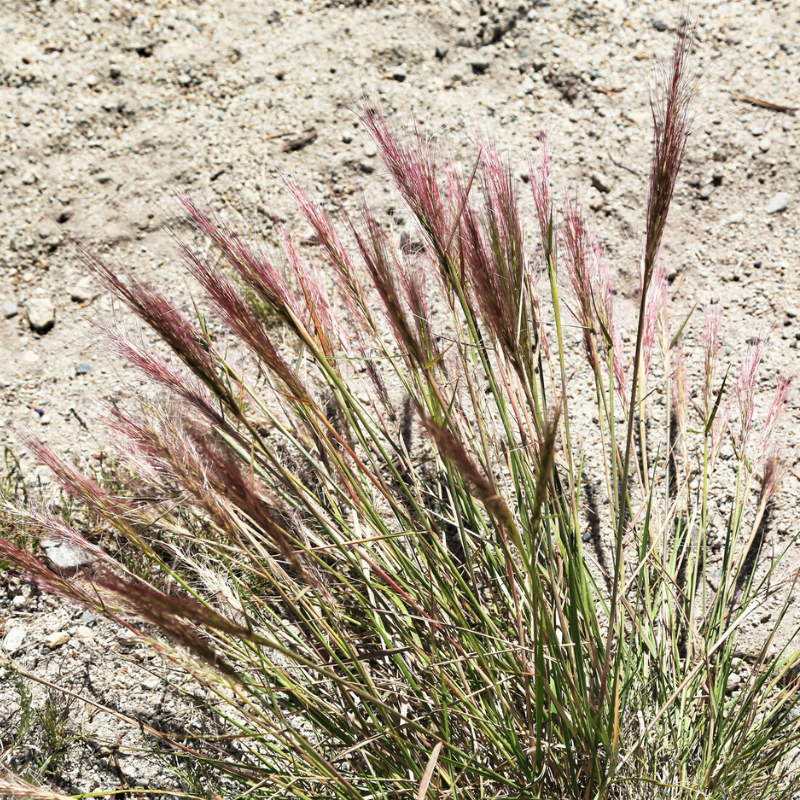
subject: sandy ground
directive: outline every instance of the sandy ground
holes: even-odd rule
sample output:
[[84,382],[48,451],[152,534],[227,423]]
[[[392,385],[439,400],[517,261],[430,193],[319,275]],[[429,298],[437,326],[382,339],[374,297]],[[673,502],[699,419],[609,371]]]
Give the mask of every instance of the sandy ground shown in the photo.
[[[463,0],[372,4],[238,0],[122,2],[5,0],[0,9],[0,386],[2,422],[30,429],[82,466],[95,469],[107,438],[97,415],[102,401],[127,397],[138,381],[110,359],[90,323],[111,313],[112,302],[89,282],[72,243],[80,244],[183,296],[186,281],[167,228],[185,225],[171,186],[211,206],[252,234],[272,239],[277,219],[306,236],[282,187],[280,173],[291,173],[333,208],[354,208],[361,187],[387,220],[402,230],[405,214],[386,184],[352,111],[362,93],[380,99],[388,115],[404,121],[413,115],[428,131],[466,154],[475,125],[493,133],[512,159],[527,206],[524,172],[541,127],[549,128],[560,187],[576,189],[590,208],[611,258],[621,300],[634,298],[651,131],[648,88],[654,56],[668,56],[681,4],[673,2]],[[800,105],[800,11],[794,2],[695,0],[696,56],[702,74],[693,132],[664,250],[676,315],[715,298],[722,303],[725,356],[735,363],[747,337],[761,330],[771,337],[762,380],[769,391],[780,373],[797,374],[800,333],[800,205],[798,127],[792,108]],[[106,625],[37,596],[21,584],[5,582],[0,590],[0,641],[14,628],[24,637],[12,655],[22,667],[80,690],[120,712],[166,724],[191,725],[191,701],[177,699],[156,659]],[[116,754],[139,741],[114,715],[76,705],[70,712],[85,738],[72,747],[61,768],[61,788],[76,792],[116,786],[168,786],[166,767],[147,757]],[[798,404],[793,396],[784,439],[791,471],[773,523],[779,542],[796,531]],[[8,671],[0,673],[0,764],[13,736],[1,732],[19,710],[19,699]],[[3,429],[0,439],[21,457],[22,472],[32,487],[50,480]],[[49,647],[45,636],[67,633],[67,642]],[[285,153],[285,145],[306,137],[308,144]],[[744,96],[775,104],[778,108],[751,105]],[[698,336],[686,339],[689,357]]]

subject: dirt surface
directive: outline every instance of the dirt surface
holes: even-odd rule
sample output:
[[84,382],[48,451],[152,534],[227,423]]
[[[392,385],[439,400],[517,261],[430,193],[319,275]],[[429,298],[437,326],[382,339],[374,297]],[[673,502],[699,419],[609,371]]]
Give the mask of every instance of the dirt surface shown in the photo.
[[[292,174],[333,208],[355,209],[361,187],[399,234],[407,222],[352,111],[365,92],[399,121],[414,116],[429,132],[474,159],[469,141],[476,127],[492,132],[510,156],[527,209],[526,160],[539,148],[537,133],[547,126],[555,159],[557,188],[574,187],[590,208],[613,265],[620,299],[634,300],[651,134],[649,90],[653,56],[668,56],[681,4],[673,2],[464,0],[370,4],[241,0],[122,2],[5,0],[0,9],[0,386],[2,422],[33,431],[79,465],[95,470],[107,437],[98,417],[101,401],[128,397],[139,381],[110,358],[90,321],[110,315],[112,303],[89,282],[72,243],[81,244],[184,298],[186,282],[167,228],[187,231],[171,186],[216,209],[243,230],[272,241],[278,220],[307,240],[281,182],[281,173]],[[695,0],[696,56],[702,74],[695,123],[664,249],[675,316],[714,298],[722,302],[724,355],[735,364],[747,338],[761,330],[771,337],[762,378],[768,391],[780,373],[797,374],[800,337],[800,160],[797,119],[790,109],[800,105],[800,14],[795,2]],[[191,703],[164,691],[169,673],[110,626],[31,594],[28,586],[6,583],[0,592],[0,640],[21,628],[25,638],[11,654],[20,666],[50,680],[61,681],[130,716],[192,723]],[[73,715],[82,737],[61,763],[60,785],[69,792],[132,786],[169,788],[172,779],[158,760],[116,754],[142,742],[117,716],[81,706]],[[777,542],[797,532],[799,405],[793,397],[784,442],[791,470],[774,521]],[[0,672],[0,733],[19,712],[19,697],[7,672]],[[50,480],[3,428],[0,439],[21,457],[22,472],[32,488]],[[69,641],[49,648],[45,636],[66,632]],[[32,705],[42,708],[47,696],[39,687]],[[689,358],[697,334],[686,338]]]

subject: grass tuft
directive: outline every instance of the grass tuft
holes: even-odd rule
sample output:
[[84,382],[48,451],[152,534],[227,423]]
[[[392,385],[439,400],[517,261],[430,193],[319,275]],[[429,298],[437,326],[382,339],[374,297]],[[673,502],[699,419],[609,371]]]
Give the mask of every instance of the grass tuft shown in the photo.
[[[789,386],[782,378],[765,417],[757,415],[764,338],[753,339],[738,374],[725,371],[719,357],[719,305],[706,305],[699,363],[681,352],[683,329],[669,322],[667,285],[659,251],[687,141],[694,77],[688,65],[691,32],[683,25],[654,99],[654,148],[645,216],[638,319],[630,353],[625,353],[608,260],[577,198],[558,208],[551,194],[547,136],[530,176],[539,242],[531,259],[510,168],[490,139],[478,138],[475,162],[460,169],[420,133],[393,132],[378,109],[365,102],[361,114],[390,178],[414,218],[420,247],[399,246],[366,206],[343,228],[290,179],[287,185],[320,245],[313,264],[283,230],[280,258],[246,241],[187,199],[180,199],[219,260],[180,243],[185,262],[208,299],[196,322],[150,287],[85,255],[94,272],[167,344],[181,367],[111,332],[120,355],[165,389],[163,398],[116,411],[112,420],[127,481],[114,493],[82,475],[35,439],[25,441],[70,493],[150,564],[147,579],[89,543],[67,521],[39,520],[50,533],[92,553],[93,567],[74,577],[59,575],[11,541],[0,541],[0,557],[42,587],[128,625],[131,616],[151,624],[139,633],[202,683],[220,736],[198,743],[150,730],[162,749],[187,762],[187,777],[207,769],[235,797],[373,798],[788,798],[796,796],[800,651],[793,649],[788,613],[799,564],[766,548],[770,514],[783,469],[775,443]],[[565,307],[582,332],[582,358],[595,406],[576,415],[575,355],[564,341]],[[207,313],[228,328],[228,338],[211,336]],[[753,635],[751,623],[767,610],[771,621]],[[226,341],[235,341],[249,355],[229,357]],[[186,779],[187,794],[200,796],[196,779]]]

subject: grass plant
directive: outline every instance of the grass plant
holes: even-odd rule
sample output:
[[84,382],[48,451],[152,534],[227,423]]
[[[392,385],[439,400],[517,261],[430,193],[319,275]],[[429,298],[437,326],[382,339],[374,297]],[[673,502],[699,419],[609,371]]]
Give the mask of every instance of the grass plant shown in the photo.
[[[85,254],[96,275],[164,341],[174,360],[110,331],[119,354],[162,388],[160,396],[111,413],[127,485],[114,493],[86,477],[33,437],[22,438],[72,496],[152,565],[146,581],[61,519],[28,511],[11,523],[35,525],[94,554],[94,567],[76,576],[58,575],[32,553],[0,540],[1,558],[44,589],[129,625],[132,616],[148,624],[139,633],[203,684],[222,734],[199,743],[151,730],[162,751],[220,776],[208,796],[361,800],[384,798],[687,798],[791,798],[797,796],[798,652],[787,625],[798,564],[765,546],[766,526],[782,470],[775,444],[789,383],[782,379],[765,417],[756,414],[764,337],[752,339],[738,374],[720,365],[719,305],[706,304],[699,364],[681,355],[686,321],[669,322],[665,271],[658,255],[688,135],[693,79],[688,62],[692,36],[684,26],[653,98],[654,148],[645,213],[637,326],[626,352],[607,257],[577,198],[553,202],[546,135],[529,175],[539,244],[530,254],[511,170],[490,139],[478,138],[475,165],[455,166],[423,134],[392,131],[378,110],[365,102],[361,118],[413,220],[417,236],[399,246],[364,201],[357,218],[340,225],[291,180],[286,183],[317,240],[319,259],[309,259],[285,230],[280,258],[245,240],[186,198],[180,198],[215,256],[179,242],[185,262],[205,294],[194,319],[148,285]],[[772,620],[754,640],[751,624],[767,607]],[[232,358],[224,343],[233,339],[249,352]],[[580,366],[567,338],[581,334]],[[14,796],[27,791],[8,777],[4,789]],[[574,390],[588,376],[586,401]]]

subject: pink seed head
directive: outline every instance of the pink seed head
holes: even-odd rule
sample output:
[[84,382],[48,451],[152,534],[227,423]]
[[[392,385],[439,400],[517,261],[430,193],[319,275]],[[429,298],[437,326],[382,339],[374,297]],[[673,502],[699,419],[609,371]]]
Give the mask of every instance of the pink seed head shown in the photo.
[[542,130],[539,136],[541,144],[541,152],[538,170],[532,159],[529,167],[531,189],[540,230],[542,248],[546,259],[548,258],[548,252],[552,214],[552,203],[550,191],[550,157],[547,132]]
[[766,336],[760,334],[749,340],[747,349],[742,361],[736,387],[736,395],[740,420],[739,443],[742,451],[744,451],[752,431],[755,402],[755,396],[758,379],[758,373],[766,347]]
[[781,376],[779,380],[764,422],[761,433],[761,448],[760,461],[764,461],[772,450],[774,446],[774,437],[782,419],[787,403],[791,379],[786,376]]
[[720,344],[719,334],[720,320],[720,307],[718,301],[714,301],[705,308],[703,332],[704,370],[704,402],[706,419],[711,411],[713,400],[712,395],[714,379]]
[[[646,300],[643,349],[644,363],[644,372],[645,380],[649,373],[655,341],[664,316],[668,297],[667,290],[666,273],[663,262],[659,260],[654,267],[649,290]],[[644,274],[639,274],[643,292],[644,290]]]

